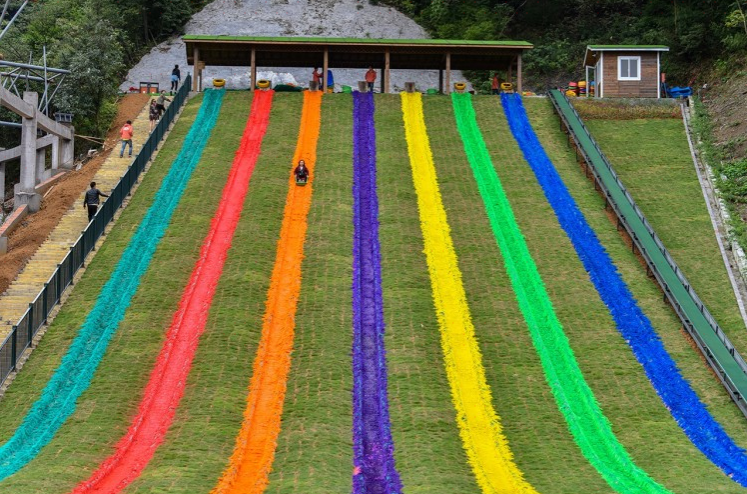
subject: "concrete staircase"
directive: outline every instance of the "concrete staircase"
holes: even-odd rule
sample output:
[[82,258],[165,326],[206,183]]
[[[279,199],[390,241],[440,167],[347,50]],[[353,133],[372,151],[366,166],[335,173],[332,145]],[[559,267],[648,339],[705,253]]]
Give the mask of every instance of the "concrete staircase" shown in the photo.
[[[0,342],[11,332],[13,324],[17,324],[35,298],[39,293],[87,225],[87,211],[82,206],[85,191],[82,191],[72,208],[67,211],[59,223],[31,258],[21,272],[4,293],[0,295]],[[117,143],[110,155],[105,161],[93,179],[104,194],[114,188],[133,160],[125,153],[124,159],[119,157],[121,144]],[[134,121],[133,157],[139,152],[149,135],[149,105],[146,105]]]

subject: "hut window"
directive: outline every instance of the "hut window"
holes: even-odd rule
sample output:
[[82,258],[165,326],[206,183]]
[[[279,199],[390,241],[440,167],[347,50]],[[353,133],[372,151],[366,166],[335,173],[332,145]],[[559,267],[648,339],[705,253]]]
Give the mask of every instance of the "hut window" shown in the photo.
[[640,73],[640,65],[641,59],[638,55],[634,57],[618,57],[618,80],[633,80],[637,81],[641,80]]

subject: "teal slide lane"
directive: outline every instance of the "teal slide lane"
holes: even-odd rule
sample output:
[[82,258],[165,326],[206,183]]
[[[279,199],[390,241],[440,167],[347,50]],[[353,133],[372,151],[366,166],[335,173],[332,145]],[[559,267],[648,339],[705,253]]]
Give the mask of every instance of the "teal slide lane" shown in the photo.
[[638,244],[685,326],[703,348],[705,356],[714,367],[717,374],[743,413],[747,416],[747,364],[726,336],[700,300],[683,275],[621,183],[567,99],[558,90],[552,90],[550,96],[558,111],[589,160],[611,203],[616,208],[634,239]]
[[452,93],[452,100],[459,132],[489,218],[492,230],[499,247],[517,299],[543,367],[548,384],[575,440],[583,454],[614,490],[622,494],[665,493],[669,491],[649,477],[647,473],[635,464],[623,446],[618,440],[581,372],[563,328],[556,314],[543,282],[518,225],[509,202],[493,164],[476,120],[470,94]]
[[75,410],[77,400],[88,387],[113,335],[116,331],[163,236],[201,155],[217,119],[225,91],[207,90],[202,105],[178,155],[172,164],[143,220],[122,255],[110,278],[102,289],[95,303],[59,366],[15,433],[0,449],[0,480],[4,480],[30,462],[53,437],[66,420]]

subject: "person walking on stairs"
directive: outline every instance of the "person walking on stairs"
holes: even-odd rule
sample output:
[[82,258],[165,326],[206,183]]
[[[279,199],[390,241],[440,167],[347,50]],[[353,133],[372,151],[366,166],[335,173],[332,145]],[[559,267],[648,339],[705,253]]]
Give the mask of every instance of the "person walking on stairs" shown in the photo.
[[102,193],[96,186],[96,182],[91,182],[90,185],[91,188],[85,193],[83,207],[88,209],[88,222],[90,223],[97,211],[100,203],[100,197],[109,197],[109,195]]
[[121,128],[120,133],[122,141],[122,146],[120,154],[120,158],[122,158],[124,154],[125,149],[129,144],[129,155],[131,158],[133,147],[132,140],[134,132],[131,121],[127,120],[126,124]]

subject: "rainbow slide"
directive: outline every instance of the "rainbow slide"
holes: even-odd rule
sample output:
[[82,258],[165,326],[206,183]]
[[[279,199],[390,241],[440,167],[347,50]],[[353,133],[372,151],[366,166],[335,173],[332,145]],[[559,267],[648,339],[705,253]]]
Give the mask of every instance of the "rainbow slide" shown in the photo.
[[394,450],[388,407],[387,374],[384,338],[385,330],[382,289],[378,212],[378,200],[376,188],[376,140],[373,93],[354,92],[354,187],[353,306],[353,427],[354,457],[353,494],[379,493],[396,494],[402,492],[401,480],[395,467]]
[[321,122],[321,109],[322,93],[307,91],[304,95],[300,132],[292,167],[302,158],[310,171],[308,185],[298,188],[291,172],[288,182],[289,186],[276,256],[266,303],[266,310],[259,345],[255,359],[242,426],[236,439],[236,445],[227,467],[213,490],[212,494],[258,494],[265,490],[274,459],[277,438],[279,433],[294,338],[295,325],[294,320],[301,284],[301,266],[307,227],[307,218],[311,203],[316,152]]
[[45,445],[49,443],[67,418],[75,411],[77,400],[88,387],[99,364],[131,301],[179,202],[216,122],[223,101],[224,91],[207,90],[202,105],[178,155],[173,162],[153,201],[92,308],[58,368],[12,437],[0,449],[0,480],[7,478],[32,460]]
[[439,190],[435,167],[423,115],[421,93],[402,93],[402,108],[410,161],[416,192],[427,263],[430,275],[434,302],[437,312],[445,364],[463,445],[481,490],[485,494],[536,493],[515,463],[507,440],[502,430],[501,421],[492,405],[490,388],[486,380],[481,354],[478,346],[446,215]]
[[255,94],[240,146],[234,159],[220,202],[202,246],[200,254],[184,292],[147,385],[136,415],[125,434],[115,446],[115,452],[98,467],[87,480],[82,482],[74,489],[73,494],[83,494],[92,492],[113,494],[121,491],[141,474],[159,446],[172,423],[184,391],[200,337],[203,333],[214,294],[236,229],[269,120],[273,96],[273,91],[260,91]]

